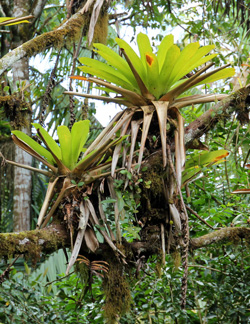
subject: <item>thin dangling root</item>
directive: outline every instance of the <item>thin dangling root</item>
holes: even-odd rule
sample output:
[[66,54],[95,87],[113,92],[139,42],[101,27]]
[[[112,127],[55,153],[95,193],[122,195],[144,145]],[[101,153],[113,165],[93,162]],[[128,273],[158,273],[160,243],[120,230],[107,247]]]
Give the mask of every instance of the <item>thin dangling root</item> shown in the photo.
[[188,216],[184,202],[180,186],[177,177],[176,173],[171,156],[171,152],[170,147],[171,146],[167,145],[167,155],[170,167],[176,183],[177,193],[179,194],[180,198],[182,212],[181,213],[181,221],[182,225],[183,241],[182,260],[184,271],[181,290],[182,290],[181,299],[181,305],[182,309],[184,309],[186,305],[187,282],[188,274],[188,259],[189,237],[189,233]]
[[182,221],[183,242],[182,258],[182,262],[184,270],[184,275],[183,273],[181,292],[182,290],[181,299],[181,308],[184,309],[185,309],[186,303],[187,285],[188,273],[188,257],[189,239],[189,235],[188,220],[185,215],[185,214],[182,213],[181,217]]

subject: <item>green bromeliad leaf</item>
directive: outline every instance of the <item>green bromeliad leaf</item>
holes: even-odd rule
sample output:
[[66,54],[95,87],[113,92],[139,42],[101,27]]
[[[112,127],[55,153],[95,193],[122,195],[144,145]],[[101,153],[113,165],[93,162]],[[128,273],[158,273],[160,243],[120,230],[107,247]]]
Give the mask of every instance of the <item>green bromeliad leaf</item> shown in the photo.
[[119,78],[117,75],[119,75],[119,71],[116,75],[116,70],[115,69],[113,73],[111,73],[101,69],[96,68],[94,62],[93,66],[87,66],[79,67],[83,72],[94,75],[98,76],[100,78],[105,79],[105,80],[121,87],[129,90],[138,92],[138,90],[132,85],[128,81],[124,80],[124,76],[123,78]]
[[174,37],[171,33],[170,35],[165,36],[161,42],[161,43],[158,48],[158,49],[157,57],[159,62],[159,66],[160,72],[165,61],[166,55],[169,49],[173,44],[174,46]]
[[32,123],[32,125],[37,129],[35,130],[39,130],[44,139],[52,152],[61,160],[62,158],[61,150],[59,146],[58,146],[56,142],[49,134],[40,124],[36,123]]
[[[158,48],[158,53],[154,55],[148,36],[140,32],[137,37],[137,43],[140,55],[140,58],[129,44],[122,40],[117,38],[116,41],[122,51],[124,58],[114,51],[103,44],[94,44],[96,51],[106,62],[105,63],[89,58],[81,58],[80,61],[85,65],[79,68],[84,72],[92,75],[105,81],[122,88],[139,94],[143,99],[135,99],[135,97],[123,95],[124,92],[119,91],[115,89],[121,95],[125,105],[129,102],[134,105],[140,105],[144,99],[146,104],[150,103],[150,100],[162,100],[171,102],[179,96],[189,88],[209,82],[217,81],[234,75],[234,68],[222,67],[220,72],[216,70],[209,73],[208,77],[199,74],[206,72],[203,70],[194,77],[188,85],[184,81],[190,79],[186,76],[195,69],[214,58],[218,54],[208,54],[216,46],[210,45],[200,47],[199,42],[191,43],[181,51],[179,47],[175,45],[173,35],[168,35],[164,37]],[[174,92],[169,91],[178,86],[178,91]],[[91,82],[99,82],[97,78]],[[182,82],[185,83],[183,87],[181,86]],[[109,87],[108,83],[104,86]]]
[[[65,166],[68,171],[74,169],[77,164],[80,155],[84,151],[83,147],[87,140],[89,132],[89,128],[90,120],[84,120],[74,123],[71,131],[65,126],[59,126],[57,130],[60,146],[55,141],[42,126],[36,123],[31,124],[37,129],[39,135],[47,148],[47,149],[39,144],[30,137],[24,133],[17,130],[12,132],[16,137],[30,147],[29,153],[39,159],[39,156],[43,158],[41,162],[45,163],[46,161],[53,165],[59,164]],[[54,160],[57,158],[57,162]]]
[[146,70],[140,58],[139,57],[128,43],[123,40],[119,38],[117,38],[115,39],[120,48],[124,49],[129,58],[130,58],[131,62],[133,62],[134,67],[140,76],[141,77],[142,81],[146,82],[146,77],[147,75]]
[[227,68],[227,69],[219,71],[209,77],[205,79],[201,82],[196,84],[196,85],[200,85],[202,84],[214,82],[218,80],[224,79],[230,77],[232,77],[235,73],[235,69],[233,68]]
[[153,53],[152,48],[150,44],[150,41],[147,35],[142,33],[139,33],[137,37],[137,42],[140,54],[141,60],[146,70],[147,68],[147,63],[146,54],[151,54]]
[[128,64],[121,56],[103,44],[95,43],[94,45],[97,49],[97,53],[101,56],[112,66],[124,75],[129,81],[132,84],[136,87],[137,86],[136,81],[133,74],[130,69]]
[[185,166],[185,170],[182,173],[182,185],[184,185],[189,182],[193,180],[193,179],[198,177],[196,176],[201,173],[204,167],[208,167],[214,164],[223,162],[223,159],[229,155],[229,152],[225,150],[216,150],[218,151],[204,152],[193,156],[188,159]]
[[171,88],[170,77],[174,68],[175,64],[178,59],[178,58],[180,55],[180,50],[178,46],[176,45],[172,45],[174,46],[171,46],[166,54],[165,60],[162,67],[160,75],[160,79],[163,85],[164,85],[164,89],[163,92],[165,93]]
[[145,53],[146,59],[147,77],[148,77],[147,82],[147,86],[150,93],[156,95],[154,96],[158,97],[161,95],[162,91],[161,86],[162,88],[162,83],[160,82],[159,75],[159,66],[157,56],[152,53]]
[[198,166],[206,166],[206,165],[211,163],[215,163],[219,161],[229,155],[229,152],[226,150],[216,150],[218,151],[204,152],[203,152],[194,156],[193,156],[186,162],[185,169],[187,169]]
[[83,149],[83,147],[87,140],[89,133],[89,127],[90,121],[88,120],[85,120],[77,122],[72,126],[71,132],[72,148],[72,157],[74,166],[76,164],[81,153]]
[[50,163],[53,165],[55,164],[55,161],[53,157],[49,151],[39,144],[26,134],[20,131],[16,130],[11,132],[18,138],[25,143],[32,149],[37,153],[43,157]]
[[72,145],[72,138],[71,133],[67,126],[62,125],[64,126],[59,126],[57,129],[57,133],[59,141],[62,154],[62,163],[66,166],[71,170],[73,167]]

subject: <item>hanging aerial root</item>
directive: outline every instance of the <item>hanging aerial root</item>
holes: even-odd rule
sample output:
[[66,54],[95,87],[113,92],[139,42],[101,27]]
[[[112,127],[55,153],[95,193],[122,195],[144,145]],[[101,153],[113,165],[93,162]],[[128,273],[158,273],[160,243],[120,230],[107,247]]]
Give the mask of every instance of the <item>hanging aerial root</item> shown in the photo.
[[174,166],[172,161],[171,154],[170,146],[168,144],[167,146],[167,155],[169,163],[169,165],[175,178],[177,191],[180,197],[181,207],[182,210],[181,215],[182,229],[183,239],[182,260],[184,271],[183,277],[182,280],[182,285],[181,290],[182,288],[181,301],[181,307],[184,309],[186,305],[187,282],[188,274],[188,260],[189,238],[189,233],[188,216],[185,204],[183,198],[179,183],[177,177]]

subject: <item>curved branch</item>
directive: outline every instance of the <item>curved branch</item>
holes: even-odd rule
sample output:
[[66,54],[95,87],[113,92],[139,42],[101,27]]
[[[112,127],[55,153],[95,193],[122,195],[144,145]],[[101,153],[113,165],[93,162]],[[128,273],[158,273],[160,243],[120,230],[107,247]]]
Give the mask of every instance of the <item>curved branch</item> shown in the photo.
[[245,239],[246,241],[250,242],[250,228],[242,227],[230,227],[226,228],[223,228],[219,230],[217,230],[203,236],[196,238],[190,240],[190,248],[192,249],[196,249],[209,246],[209,245],[223,241],[237,242],[241,239]]
[[75,40],[80,36],[82,28],[89,24],[89,13],[82,14],[78,12],[56,29],[52,31],[43,34],[35,38],[24,43],[10,52],[5,55],[0,61],[0,75],[9,68],[17,61],[24,57],[31,57],[53,46],[60,47],[68,40]]
[[208,132],[218,121],[228,119],[235,111],[237,114],[237,118],[243,123],[249,122],[248,117],[248,110],[250,91],[250,84],[246,87],[240,89],[215,105],[194,121],[188,125],[185,129],[185,145],[187,149],[193,147],[194,141],[199,138],[204,134]]

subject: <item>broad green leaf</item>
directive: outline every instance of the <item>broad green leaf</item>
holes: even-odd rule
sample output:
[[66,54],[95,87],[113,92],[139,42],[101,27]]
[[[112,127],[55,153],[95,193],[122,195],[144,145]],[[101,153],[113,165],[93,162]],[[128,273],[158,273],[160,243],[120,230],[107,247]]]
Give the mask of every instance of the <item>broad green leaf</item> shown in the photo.
[[62,163],[71,170],[73,167],[72,148],[72,143],[71,134],[68,128],[68,127],[64,126],[59,126],[57,129],[57,133],[59,140],[60,145],[62,154]]
[[184,68],[179,71],[176,77],[176,81],[180,79],[187,74],[193,70],[198,67],[215,57],[218,54],[214,54],[206,56],[205,55],[211,51],[215,46],[213,45],[207,45],[209,46],[200,47],[196,52],[190,59],[187,63],[188,63]]
[[210,54],[212,55],[208,55],[200,59],[200,60],[195,62],[192,66],[193,67],[189,67],[189,69],[185,71],[185,72],[184,76],[185,75],[193,70],[198,67],[199,67],[205,63],[211,60],[219,54]]
[[161,69],[165,60],[167,52],[168,52],[169,48],[173,45],[174,41],[174,37],[171,33],[170,35],[165,36],[161,42],[158,48],[158,51],[157,56],[159,65],[159,69],[161,72]]
[[194,55],[197,51],[199,47],[199,42],[194,42],[196,43],[191,43],[188,45],[181,51],[179,56],[175,63],[175,64],[172,70],[171,74],[169,78],[169,81],[171,84],[179,80],[178,74],[184,76],[182,71],[185,71],[190,65],[190,63],[189,62]]
[[145,54],[148,53],[153,53],[151,45],[149,39],[147,35],[142,33],[139,33],[137,37],[137,42],[140,54],[141,60],[145,68],[146,69],[147,69],[146,56]]
[[112,67],[106,63],[101,62],[97,60],[85,57],[83,57],[79,59],[80,62],[85,65],[91,67],[95,69],[104,71],[109,73],[125,81],[126,82],[131,84],[131,82],[121,73],[117,70]]
[[208,83],[214,82],[218,80],[223,79],[234,76],[235,72],[235,69],[233,68],[227,68],[220,71],[219,71],[212,75],[200,82],[196,84],[195,85],[195,86],[203,84]]
[[115,39],[120,48],[123,48],[125,51],[130,60],[137,71],[141,78],[145,83],[146,80],[146,71],[143,65],[141,60],[135,52],[128,43],[123,40],[119,38],[117,38]]
[[99,43],[95,43],[94,45],[97,49],[97,53],[103,57],[109,64],[115,68],[125,76],[130,82],[132,84],[136,87],[136,81],[131,71],[129,66],[125,60],[118,54],[111,49],[104,45]]
[[36,129],[36,130],[40,129],[39,130],[46,141],[49,147],[58,158],[58,159],[62,159],[61,153],[61,149],[60,148],[55,141],[49,134],[40,124],[36,123],[32,123],[32,124]]
[[193,179],[194,179],[196,175],[200,172],[202,168],[198,166],[191,168],[183,171],[182,174],[182,185],[184,185],[188,182],[189,182]]
[[160,81],[164,86],[164,92],[166,93],[169,89],[171,85],[170,81],[169,83],[169,78],[177,60],[180,54],[180,50],[178,46],[174,45],[170,47],[166,55],[165,61],[162,67],[160,74]]
[[35,141],[30,137],[21,131],[16,130],[11,132],[13,133],[13,134],[28,145],[35,151],[40,155],[44,157],[47,161],[53,165],[55,164],[55,162],[51,153],[42,146]]
[[145,53],[147,66],[147,83],[149,92],[155,95],[157,99],[158,99],[162,92],[162,88],[160,83],[159,82],[159,69],[158,60],[155,54],[151,53]]
[[83,66],[79,67],[79,69],[86,73],[96,76],[105,80],[109,82],[113,83],[118,86],[120,86],[126,89],[137,92],[139,91],[133,86],[130,83],[126,82],[115,75],[113,74],[108,73],[108,72],[96,69],[91,67],[86,66]]
[[229,155],[229,152],[226,150],[216,150],[218,151],[204,152],[203,152],[199,154],[192,157],[186,162],[185,169],[186,170],[189,168],[197,166],[203,166],[210,163],[215,163]]
[[[212,50],[215,48],[215,45],[206,45],[208,46],[204,46],[200,47],[190,61],[190,65],[196,65],[197,67],[198,62],[203,59],[204,59],[209,56],[204,56],[206,55]],[[218,54],[214,54],[212,55],[216,55]]]
[[182,185],[184,185],[188,182],[189,182],[193,179],[201,172],[202,168],[210,165],[219,163],[223,161],[222,159],[229,155],[229,152],[225,150],[216,150],[218,151],[207,152],[203,152],[194,156],[193,156],[186,162],[185,169],[182,173]]
[[82,151],[84,144],[85,144],[88,137],[89,131],[89,125],[90,121],[88,120],[84,120],[74,123],[74,124],[71,131],[72,149],[72,157],[74,165],[76,163],[77,163],[79,156]]

